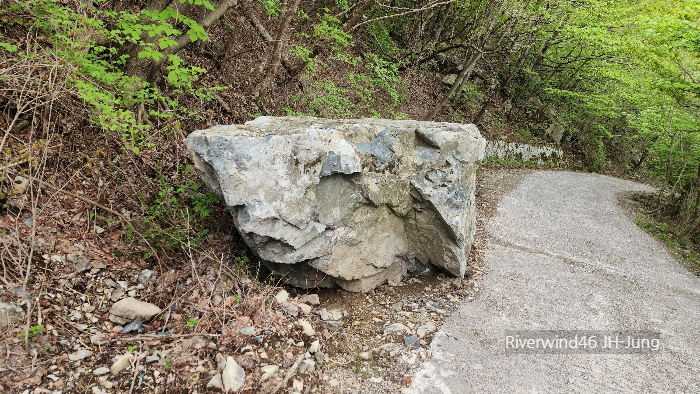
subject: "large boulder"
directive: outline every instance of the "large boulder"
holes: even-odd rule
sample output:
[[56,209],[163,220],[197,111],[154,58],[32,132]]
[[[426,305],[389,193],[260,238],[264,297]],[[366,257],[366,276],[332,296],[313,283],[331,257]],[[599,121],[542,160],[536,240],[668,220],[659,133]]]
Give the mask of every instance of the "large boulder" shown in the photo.
[[292,285],[303,287],[331,287],[337,285],[347,290],[365,292],[387,281],[398,281],[408,272],[419,271],[434,265],[456,276],[464,275],[475,227],[475,178],[477,164],[484,156],[485,142],[475,125],[380,119],[336,120],[301,117],[260,117],[243,125],[219,126],[194,132],[187,137],[187,145],[195,165],[200,169],[204,180],[226,203],[244,240],[272,271]]

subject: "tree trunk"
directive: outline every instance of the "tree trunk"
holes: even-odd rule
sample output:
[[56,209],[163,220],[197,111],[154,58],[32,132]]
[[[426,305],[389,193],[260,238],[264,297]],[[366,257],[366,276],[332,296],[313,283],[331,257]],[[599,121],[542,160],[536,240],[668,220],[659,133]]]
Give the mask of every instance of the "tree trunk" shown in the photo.
[[286,41],[287,32],[290,24],[296,13],[301,0],[294,0],[294,1],[289,8],[285,7],[284,14],[282,14],[282,21],[279,27],[274,44],[269,50],[268,57],[260,66],[261,79],[252,92],[252,96],[257,100],[261,91],[266,88],[267,85],[274,76],[280,56],[284,41]]
[[[188,34],[184,34],[175,40],[177,44],[168,48],[161,52],[162,56],[158,62],[150,58],[138,58],[138,51],[142,50],[142,47],[136,49],[136,53],[131,56],[127,65],[127,74],[136,77],[151,84],[155,81],[156,73],[164,63],[168,60],[168,56],[176,54],[193,42]],[[209,28],[231,8],[237,5],[237,0],[222,0],[214,10],[206,14],[199,25],[205,29]],[[156,0],[150,3],[157,7],[169,2],[162,0]],[[178,0],[174,0],[176,6],[180,4]],[[152,40],[157,40],[159,36],[155,36]]]
[[483,53],[480,51],[475,51],[472,55],[468,63],[464,67],[455,81],[451,87],[438,104],[429,112],[424,116],[423,120],[428,121],[432,121],[434,118],[442,109],[465,79],[467,79],[477,63],[481,58]]

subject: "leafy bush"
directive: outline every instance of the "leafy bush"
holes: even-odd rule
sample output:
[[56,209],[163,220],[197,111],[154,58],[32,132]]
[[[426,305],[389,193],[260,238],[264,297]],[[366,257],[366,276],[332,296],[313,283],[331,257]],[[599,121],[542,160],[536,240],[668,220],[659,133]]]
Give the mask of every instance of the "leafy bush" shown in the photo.
[[183,166],[176,166],[179,176],[174,180],[163,174],[157,179],[158,189],[157,195],[150,201],[147,197],[142,195],[140,198],[145,207],[144,222],[147,228],[144,234],[145,237],[169,248],[198,248],[210,230],[203,228],[196,233],[192,231],[192,227],[200,228],[202,220],[210,216],[213,211],[212,205],[219,201],[217,196],[206,188],[198,176],[193,166],[189,165]]
[[[129,61],[134,61],[122,50],[127,46],[138,47],[137,58],[149,58],[156,62],[164,61],[162,52],[177,45],[176,38],[184,33],[174,26],[178,24],[188,27],[185,33],[193,40],[208,40],[207,33],[195,21],[182,15],[169,7],[161,12],[146,9],[138,12],[120,11],[105,11],[90,7],[82,7],[80,11],[64,5],[58,0],[17,1],[0,8],[14,17],[8,24],[23,27],[29,34],[45,37],[50,45],[36,46],[24,53],[17,51],[17,46],[6,42],[0,43],[0,47],[16,56],[11,60],[17,62],[30,57],[40,63],[42,59],[60,59],[59,67],[70,71],[66,82],[91,109],[91,119],[94,124],[106,130],[120,132],[127,148],[137,153],[145,143],[148,131],[153,127],[149,124],[148,116],[167,118],[188,112],[175,98],[165,96],[147,82],[136,76],[132,76],[125,70]],[[210,98],[208,89],[195,89],[192,84],[205,70],[201,68],[184,66],[182,59],[175,55],[167,55],[167,81],[177,88],[175,93],[193,94],[202,99]],[[156,108],[160,105],[162,109],[139,113],[146,105]],[[207,1],[197,0],[195,2],[213,10],[213,5]],[[180,0],[193,4],[195,0]]]

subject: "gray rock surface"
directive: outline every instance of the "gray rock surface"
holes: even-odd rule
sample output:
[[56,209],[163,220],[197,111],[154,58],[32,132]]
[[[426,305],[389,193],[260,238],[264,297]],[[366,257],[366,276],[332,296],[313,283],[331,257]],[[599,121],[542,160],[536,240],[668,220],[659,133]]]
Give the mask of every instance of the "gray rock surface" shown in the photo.
[[275,274],[300,287],[340,287],[352,291],[367,291],[387,281],[398,281],[409,271],[420,271],[431,263],[456,276],[464,275],[475,226],[475,208],[474,199],[476,166],[483,157],[485,142],[474,125],[373,119],[343,120],[261,117],[244,125],[220,126],[190,134],[186,141],[195,164],[203,173],[203,179],[226,203],[244,240]]
[[156,272],[151,270],[145,269],[143,270],[142,270],[138,277],[138,282],[145,285],[156,281],[158,276]]
[[24,310],[20,307],[14,304],[0,301],[0,329],[7,327],[11,323],[20,320],[24,314]]
[[[662,244],[636,226],[618,205],[617,193],[628,191],[653,191],[651,187],[601,175],[563,172],[535,172],[525,177],[517,187],[499,203],[497,215],[487,223],[489,245],[485,254],[487,272],[481,284],[482,291],[475,301],[464,304],[442,327],[430,345],[433,356],[413,378],[413,393],[604,393],[697,392],[700,346],[697,325],[700,320],[700,279],[690,273],[669,255]],[[661,351],[650,354],[506,354],[505,330],[648,330],[661,332]]]

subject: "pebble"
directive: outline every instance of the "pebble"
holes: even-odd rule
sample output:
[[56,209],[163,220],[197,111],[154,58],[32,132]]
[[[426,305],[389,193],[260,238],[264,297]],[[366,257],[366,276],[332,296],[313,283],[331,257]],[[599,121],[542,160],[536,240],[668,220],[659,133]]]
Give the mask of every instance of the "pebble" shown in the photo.
[[261,383],[268,379],[272,376],[279,370],[279,366],[277,365],[268,365],[262,367],[261,370],[263,373],[263,375],[260,380]]
[[321,320],[325,321],[329,320],[329,316],[327,311],[326,308],[319,309],[316,313],[320,316]]
[[288,302],[289,298],[289,295],[287,291],[286,290],[282,290],[274,297],[276,302],[279,304],[282,304]]
[[128,297],[115,303],[110,310],[109,320],[119,324],[126,324],[139,317],[145,321],[149,320],[156,315],[161,312],[161,309],[155,305],[150,303],[140,301],[132,297]]
[[221,390],[223,389],[222,378],[221,374],[220,373],[216,373],[209,381],[206,386],[208,388],[215,388]]
[[222,371],[225,368],[226,364],[226,359],[221,353],[217,353],[216,355],[216,359],[217,367],[218,371]]
[[295,305],[288,302],[284,302],[286,303],[282,303],[282,307],[285,313],[289,315],[294,317],[298,316],[299,310],[299,308]]
[[319,350],[320,346],[320,341],[318,340],[316,340],[312,342],[308,349],[309,353],[315,353]]
[[150,356],[147,356],[145,359],[146,364],[148,364],[154,362],[159,361],[160,358],[158,356],[154,355]]
[[373,356],[371,351],[365,351],[367,352],[362,352],[358,354],[358,357],[363,360],[368,361],[368,360],[372,360]]
[[119,329],[119,333],[124,334],[134,331],[140,332],[139,333],[144,331],[142,326],[143,320],[139,317],[138,317],[125,326],[120,330]]
[[110,371],[112,375],[117,375],[117,374],[131,365],[131,362],[134,358],[133,354],[129,353],[120,357],[115,363],[111,366]]
[[255,327],[251,326],[247,327],[245,327],[240,329],[239,332],[243,335],[254,335],[255,333]]
[[302,362],[302,363],[299,369],[299,373],[301,374],[306,373],[310,374],[314,372],[315,368],[315,361],[311,359],[307,359]]
[[320,304],[320,300],[318,295],[316,294],[309,294],[303,296],[299,298],[299,302],[308,304],[313,305],[318,305]]
[[75,267],[77,273],[81,273],[88,270],[92,268],[90,261],[87,257],[83,256],[79,256],[76,260]]
[[343,310],[339,309],[332,309],[327,311],[329,319],[332,320],[336,320],[334,321],[340,320],[348,313]]
[[405,325],[400,323],[394,323],[385,328],[384,327],[384,332],[390,332],[403,331],[407,333],[411,330]]
[[308,305],[303,303],[299,303],[301,304],[298,304],[299,309],[301,310],[303,314],[310,314],[312,309],[311,306]]
[[301,380],[295,380],[297,379],[293,380],[293,386],[292,388],[293,392],[297,393],[301,393],[303,390],[303,381]]
[[412,336],[408,336],[404,337],[404,345],[408,347],[420,347],[419,337],[412,335]]
[[117,287],[114,291],[113,290],[110,297],[111,301],[115,302],[122,298],[125,294],[125,289],[121,287]]
[[91,351],[85,349],[81,349],[74,353],[69,354],[69,357],[68,355],[70,361],[76,361],[81,360],[92,355]]
[[316,333],[314,329],[310,323],[308,321],[304,320],[299,320],[298,323],[302,328],[303,329],[303,333],[308,336],[314,336]]
[[142,270],[138,277],[138,282],[145,285],[156,281],[158,276],[156,272],[148,269],[143,269],[145,270]]
[[110,369],[106,367],[101,367],[94,369],[92,373],[94,374],[92,375],[98,376],[103,375],[111,371],[110,370]]
[[232,391],[236,391],[245,385],[245,373],[244,369],[239,366],[233,358],[229,356],[227,359],[226,367],[224,369],[221,375],[224,388],[226,392]]
[[341,383],[336,379],[332,379],[329,381],[329,385],[332,387],[336,387]]

